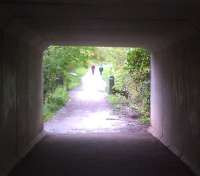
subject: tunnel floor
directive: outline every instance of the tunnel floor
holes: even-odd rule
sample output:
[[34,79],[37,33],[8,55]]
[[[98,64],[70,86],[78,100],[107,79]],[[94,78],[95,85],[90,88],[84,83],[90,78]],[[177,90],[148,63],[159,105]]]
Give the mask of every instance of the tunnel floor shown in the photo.
[[193,173],[173,154],[156,139],[146,132],[136,132],[131,134],[114,133],[98,133],[65,135],[59,134],[60,135],[47,134],[42,141],[35,146],[32,150],[16,167],[8,176],[77,176],[81,175],[88,176],[98,176],[102,175],[119,176],[163,176],[193,176]]
[[[192,176],[194,175],[186,165],[155,138],[147,132],[147,126],[141,125],[136,120],[127,118],[125,119],[115,116],[111,112],[111,108],[105,99],[104,91],[100,89],[97,83],[92,86],[85,84],[71,92],[72,100],[61,109],[54,118],[45,124],[45,128],[47,134],[12,171],[8,176],[80,176],[98,176],[102,175],[109,176]],[[98,88],[98,92],[94,92],[94,88]]]

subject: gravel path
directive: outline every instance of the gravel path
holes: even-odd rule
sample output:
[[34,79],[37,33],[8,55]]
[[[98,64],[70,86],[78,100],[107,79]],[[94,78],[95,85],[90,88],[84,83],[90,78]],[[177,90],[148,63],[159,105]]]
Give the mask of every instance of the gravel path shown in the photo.
[[89,70],[88,73],[82,78],[82,82],[81,86],[75,89],[70,92],[70,101],[61,109],[60,109],[52,119],[44,124],[44,127],[47,132],[64,134],[71,133],[116,133],[125,132],[142,131],[146,130],[146,126],[141,124],[135,119],[128,117],[129,112],[121,114],[117,114],[113,112],[111,105],[107,102],[106,97],[105,87],[106,83],[102,79],[99,73],[95,73],[95,75],[92,75]]

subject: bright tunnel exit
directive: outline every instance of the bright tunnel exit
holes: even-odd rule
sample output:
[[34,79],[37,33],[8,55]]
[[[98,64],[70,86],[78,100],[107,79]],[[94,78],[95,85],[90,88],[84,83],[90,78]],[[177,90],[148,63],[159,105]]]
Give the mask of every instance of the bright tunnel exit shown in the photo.
[[[73,47],[50,46],[44,53],[43,63],[44,73],[44,85],[45,89],[44,98],[43,113],[45,121],[44,128],[48,133],[59,133],[63,134],[74,133],[116,133],[138,131],[143,131],[149,126],[149,104],[147,104],[147,100],[149,100],[150,82],[150,56],[147,50],[139,48],[123,48],[101,47]],[[111,86],[110,78],[113,77],[113,85]],[[61,105],[54,109],[54,103],[56,107],[58,102]],[[49,116],[48,111],[52,111],[51,107],[53,107],[53,111]],[[48,85],[54,85],[53,89]],[[144,96],[144,90],[148,94]],[[143,72],[142,77],[141,72]]]

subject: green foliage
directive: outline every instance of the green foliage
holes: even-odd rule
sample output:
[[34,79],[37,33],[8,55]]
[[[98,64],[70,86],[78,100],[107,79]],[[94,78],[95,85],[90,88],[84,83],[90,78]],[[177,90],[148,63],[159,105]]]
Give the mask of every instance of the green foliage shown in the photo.
[[44,105],[43,108],[43,116],[45,121],[49,119],[57,110],[59,110],[60,106],[61,108],[69,98],[68,94],[65,88],[61,87],[57,87],[53,93],[48,96],[47,100]]
[[114,106],[116,106],[120,104],[124,104],[127,103],[127,100],[125,99],[126,98],[119,95],[108,95],[107,98],[108,102],[112,104]]
[[142,103],[143,104],[142,108],[139,108],[139,110],[144,118],[144,119],[148,119],[149,118],[150,110],[150,55],[149,51],[146,50],[141,48],[133,48],[135,49],[130,49],[127,56],[127,66],[126,68],[130,74],[135,84],[136,91],[138,92],[140,97],[141,97]]
[[[48,97],[48,99],[47,103],[50,104],[56,105],[60,107],[60,106],[64,105],[65,101],[67,97],[67,94],[66,89],[65,89],[62,87],[58,87],[54,90],[56,91]],[[54,108],[58,109],[56,108],[58,107],[52,107],[51,111],[52,109],[52,111],[56,110]]]
[[149,116],[146,116],[144,115],[140,117],[139,121],[144,124],[149,124],[150,123],[150,119]]
[[133,49],[129,49],[129,51],[127,55],[127,68],[129,72],[132,76],[133,78],[136,82],[140,82],[144,81],[149,80],[150,66],[150,54],[147,50],[140,48],[131,48]]
[[75,70],[75,71],[71,73],[70,74],[67,86],[67,89],[70,90],[80,85],[81,77],[87,72],[87,68],[81,67],[76,69]]
[[80,84],[80,79],[86,72],[89,65],[94,64],[104,64],[103,79],[107,81],[110,75],[115,76],[115,83],[114,88],[117,90],[125,90],[129,92],[129,95],[127,100],[123,97],[119,95],[112,95],[108,96],[108,100],[111,104],[116,105],[122,103],[127,103],[141,114],[141,121],[145,123],[149,121],[150,97],[150,54],[147,50],[140,48],[135,48],[91,47],[84,47],[62,46],[51,46],[44,51],[43,62],[44,86],[44,107],[43,112],[45,120],[46,119],[53,115],[54,112],[60,108],[63,104],[64,99],[68,99],[68,95],[65,96],[64,91],[67,95],[67,91],[68,91],[76,87]]
[[102,78],[106,81],[108,81],[109,76],[113,75],[112,74],[110,70],[111,70],[109,66],[110,65],[104,65],[104,69],[102,74]]
[[92,59],[94,54],[94,49],[90,47],[86,47],[58,46],[51,46],[46,50],[44,51],[43,60],[43,67],[44,87],[44,101],[45,99],[47,94],[51,93],[55,90],[58,85],[63,84],[68,88],[70,82],[72,82],[73,77],[71,77],[70,73],[75,71],[74,70],[80,67],[87,67],[88,65],[88,60]]
[[84,47],[62,46],[50,46],[44,51],[43,58],[43,90],[44,88],[43,95],[44,110],[43,112],[44,120],[51,116],[53,112],[63,105],[63,99],[65,96],[63,89],[65,92],[74,88],[80,84],[80,77],[86,72],[89,62],[94,56],[94,47]]
[[110,103],[113,105],[115,105],[119,104],[120,100],[120,97],[119,96],[109,95],[108,94],[107,99],[109,102]]
[[103,78],[104,80],[108,80],[109,76],[113,75],[116,79],[115,80],[115,85],[114,87],[118,89],[123,89],[127,86],[125,86],[126,79],[125,79],[128,73],[127,70],[124,69],[125,63],[126,65],[126,60],[128,49],[128,48],[109,47],[101,47],[96,49],[99,51],[97,52],[99,56],[97,57],[104,58],[104,59],[105,60],[101,59],[105,66],[104,67]]
[[[103,74],[103,79],[108,80],[111,75],[115,77],[115,82],[114,89],[121,90],[125,90],[129,92],[128,103],[133,108],[141,114],[141,121],[145,123],[149,121],[150,101],[150,54],[147,50],[140,48],[98,48],[95,50],[98,50],[97,54],[100,61],[106,63]],[[118,104],[126,102],[128,101],[124,99],[124,97],[117,95],[108,95],[108,101],[112,104]]]

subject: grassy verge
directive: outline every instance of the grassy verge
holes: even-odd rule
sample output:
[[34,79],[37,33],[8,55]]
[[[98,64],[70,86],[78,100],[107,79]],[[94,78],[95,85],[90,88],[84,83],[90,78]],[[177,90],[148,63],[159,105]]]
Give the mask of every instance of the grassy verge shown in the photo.
[[57,87],[53,93],[49,94],[44,104],[43,105],[43,113],[42,111],[43,121],[47,122],[46,121],[50,120],[59,109],[64,106],[65,103],[70,99],[68,91],[73,89],[80,85],[81,79],[82,76],[87,72],[87,68],[80,67],[82,68],[77,68],[73,73],[69,74],[69,78],[67,82],[66,82],[64,86],[61,86]]
[[[118,95],[108,95],[107,98],[108,102],[114,107],[112,108],[123,106],[121,105],[125,104],[130,107],[134,107],[133,106],[131,106],[130,102],[122,96]],[[136,111],[139,115],[140,114],[139,122],[143,124],[149,124],[150,122],[150,118],[148,113],[147,115],[144,111],[143,113],[142,110],[137,108],[136,109],[134,105],[135,112]]]
[[127,104],[128,103],[126,99],[123,97],[119,95],[108,95],[107,98],[108,102],[114,106],[117,106],[121,104]]
[[119,94],[112,95],[108,95],[107,98],[108,102],[113,105],[114,109],[117,105],[119,107],[123,105],[121,104],[125,104],[139,114],[140,114],[139,119],[139,120],[142,124],[146,124],[150,123],[150,114],[148,113],[149,111],[146,106],[145,106],[143,97],[142,97],[136,89],[136,85],[135,84],[128,73],[123,70],[124,71],[117,70],[113,71],[111,67],[105,67],[103,74],[103,78],[107,83],[107,91],[108,89],[108,80],[111,75],[115,76],[115,84],[114,88],[121,90],[123,86],[121,86],[125,84],[128,90],[129,94],[129,96],[127,100],[124,96],[120,96]]
[[65,102],[69,100],[69,98],[68,93],[64,87],[57,87],[53,93],[49,95],[44,105],[43,106],[43,120],[46,121],[50,119],[55,113],[58,110],[65,104]]
[[149,116],[143,115],[139,118],[139,121],[143,124],[150,124],[150,120]]

